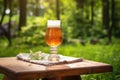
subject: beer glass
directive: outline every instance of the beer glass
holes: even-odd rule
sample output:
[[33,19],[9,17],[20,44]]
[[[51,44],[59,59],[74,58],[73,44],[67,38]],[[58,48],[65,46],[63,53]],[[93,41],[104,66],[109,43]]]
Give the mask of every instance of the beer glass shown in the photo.
[[47,23],[47,27],[46,31],[45,40],[48,46],[50,46],[50,53],[48,57],[48,60],[51,61],[59,61],[60,58],[58,54],[57,53],[58,49],[57,48],[62,42],[62,32],[60,26],[60,20],[48,20]]

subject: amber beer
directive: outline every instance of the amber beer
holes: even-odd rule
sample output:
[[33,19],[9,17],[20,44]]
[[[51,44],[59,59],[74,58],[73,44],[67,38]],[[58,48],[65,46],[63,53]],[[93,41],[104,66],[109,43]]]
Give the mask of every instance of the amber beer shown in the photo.
[[45,39],[47,44],[50,46],[55,47],[59,46],[62,42],[62,32],[60,28],[60,26],[51,26],[47,28],[46,33]]

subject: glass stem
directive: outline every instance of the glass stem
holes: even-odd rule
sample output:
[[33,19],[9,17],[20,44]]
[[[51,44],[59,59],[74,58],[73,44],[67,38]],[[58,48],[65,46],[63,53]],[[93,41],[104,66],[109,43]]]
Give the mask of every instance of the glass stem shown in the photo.
[[53,54],[57,54],[57,49],[58,51],[57,47],[50,47],[50,53]]
[[50,54],[48,58],[49,61],[59,61],[59,59],[60,59],[58,54],[57,53],[58,50],[57,47],[51,47],[50,50]]

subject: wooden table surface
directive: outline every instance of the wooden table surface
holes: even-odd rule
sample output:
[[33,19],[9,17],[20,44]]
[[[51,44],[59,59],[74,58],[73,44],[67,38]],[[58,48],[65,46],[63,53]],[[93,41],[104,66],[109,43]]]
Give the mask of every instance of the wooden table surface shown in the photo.
[[25,78],[40,78],[53,77],[60,76],[62,77],[67,76],[78,75],[89,74],[98,73],[111,72],[112,70],[112,66],[109,64],[98,62],[87,60],[83,60],[82,62],[78,62],[69,64],[65,64],[50,66],[46,66],[35,64],[33,64],[16,59],[18,58],[12,57],[8,57],[6,58],[0,58],[0,72],[6,75],[13,80],[19,80],[17,79],[21,80]]

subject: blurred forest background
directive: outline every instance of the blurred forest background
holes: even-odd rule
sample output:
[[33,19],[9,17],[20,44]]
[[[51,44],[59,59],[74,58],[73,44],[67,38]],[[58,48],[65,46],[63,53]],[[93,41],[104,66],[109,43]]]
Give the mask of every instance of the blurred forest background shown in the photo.
[[12,56],[16,56],[18,53],[23,52],[29,52],[31,49],[34,53],[35,52],[40,50],[44,52],[49,52],[49,48],[46,44],[44,40],[45,33],[47,21],[48,20],[52,19],[53,20],[61,20],[61,24],[63,35],[63,42],[61,46],[59,48],[59,53],[70,56],[78,57],[82,57],[88,59],[104,62],[112,64],[112,65],[114,69],[112,73],[102,74],[96,74],[92,75],[82,76],[83,80],[120,80],[120,62],[120,16],[119,12],[120,8],[120,0],[0,0],[0,57]]

